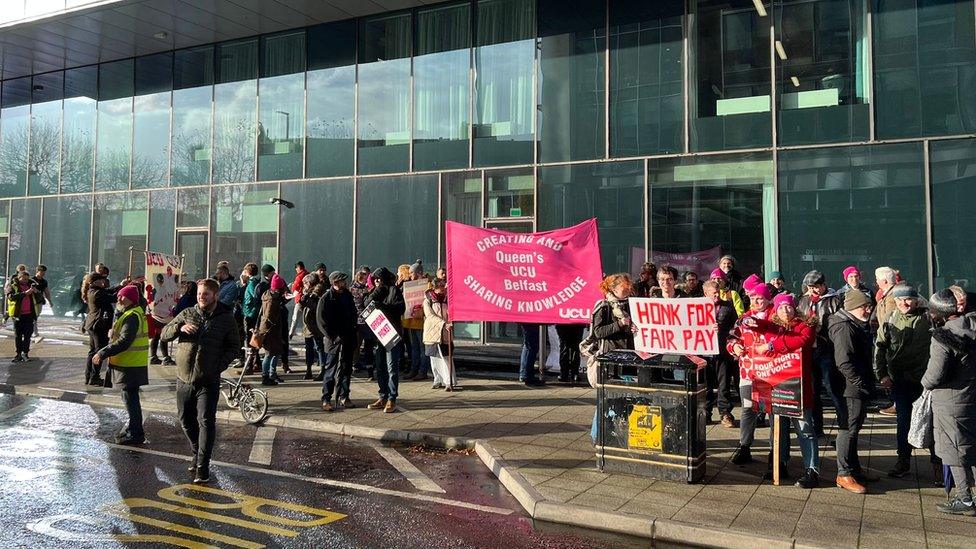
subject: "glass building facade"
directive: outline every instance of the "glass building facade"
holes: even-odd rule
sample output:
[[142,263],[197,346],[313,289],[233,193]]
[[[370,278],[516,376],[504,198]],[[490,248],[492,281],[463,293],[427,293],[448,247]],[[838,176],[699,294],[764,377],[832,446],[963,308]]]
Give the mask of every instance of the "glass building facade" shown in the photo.
[[[967,92],[976,80],[976,4],[971,0],[473,0],[439,4],[5,80],[0,88],[0,263],[48,264],[53,284],[69,286],[97,260],[119,273],[126,272],[129,246],[185,255],[188,272],[203,277],[219,260],[268,262],[288,272],[297,259],[347,270],[358,264],[394,266],[421,258],[431,269],[445,262],[443,221],[450,220],[513,231],[547,230],[598,217],[604,271],[632,271],[653,252],[693,252],[718,246],[737,257],[743,272],[781,270],[795,289],[808,269],[820,269],[839,287],[843,266],[893,266],[925,292],[976,277],[976,244],[968,235],[976,190],[976,95]],[[505,325],[470,326],[463,333],[487,340],[512,334]],[[296,204],[292,210],[269,203],[276,196]]]

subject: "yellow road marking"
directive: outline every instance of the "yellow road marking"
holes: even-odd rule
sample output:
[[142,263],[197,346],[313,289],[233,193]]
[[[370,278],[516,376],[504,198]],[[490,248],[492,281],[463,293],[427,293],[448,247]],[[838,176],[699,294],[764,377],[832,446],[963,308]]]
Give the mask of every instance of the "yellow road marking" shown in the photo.
[[299,535],[295,531],[262,524],[223,515],[195,509],[183,507],[164,502],[141,498],[126,498],[120,503],[130,509],[147,508],[153,508],[212,521],[255,530],[274,535],[293,537]]
[[65,541],[73,541],[90,545],[94,542],[101,541],[114,541],[126,543],[144,543],[166,544],[187,549],[220,549],[215,546],[169,535],[131,534],[94,534],[90,532],[75,532],[60,529],[55,525],[63,521],[71,521],[98,527],[108,527],[105,521],[99,518],[75,514],[60,514],[42,518],[27,524],[28,529],[39,534]]
[[172,531],[205,539],[209,539],[229,545],[246,549],[261,549],[265,545],[218,533],[182,525],[166,521],[143,516],[125,511],[123,506],[130,508],[136,507],[133,503],[145,502],[150,505],[137,505],[141,507],[155,507],[177,512],[181,511],[177,509],[167,509],[167,507],[176,507],[163,504],[161,508],[151,504],[156,503],[150,500],[141,500],[137,498],[123,500],[122,504],[111,505],[104,507],[103,511],[134,523],[144,524]]
[[[157,493],[158,497],[171,501],[212,509],[240,509],[241,513],[249,517],[289,526],[304,527],[312,527],[327,524],[347,517],[347,515],[313,507],[226,491],[214,488],[189,484],[183,484],[162,489]],[[298,520],[270,514],[260,511],[260,507],[273,507],[310,515],[321,517],[313,520]],[[200,492],[234,499],[236,503],[218,503],[189,497],[179,494],[180,490]]]

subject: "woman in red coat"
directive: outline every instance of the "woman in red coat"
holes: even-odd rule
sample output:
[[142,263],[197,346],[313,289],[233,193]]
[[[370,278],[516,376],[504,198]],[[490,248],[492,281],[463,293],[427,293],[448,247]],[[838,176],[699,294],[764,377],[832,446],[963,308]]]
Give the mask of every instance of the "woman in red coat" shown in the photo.
[[818,441],[812,424],[813,394],[810,372],[813,365],[812,358],[813,346],[816,339],[816,317],[805,319],[797,315],[795,298],[791,295],[783,293],[776,296],[773,301],[773,314],[771,320],[756,320],[753,330],[763,335],[766,341],[764,348],[754,349],[754,354],[772,356],[796,352],[800,353],[802,358],[803,382],[802,393],[804,415],[803,419],[794,418],[793,425],[797,435],[805,468],[805,474],[796,482],[795,486],[809,489],[819,486],[819,464]]

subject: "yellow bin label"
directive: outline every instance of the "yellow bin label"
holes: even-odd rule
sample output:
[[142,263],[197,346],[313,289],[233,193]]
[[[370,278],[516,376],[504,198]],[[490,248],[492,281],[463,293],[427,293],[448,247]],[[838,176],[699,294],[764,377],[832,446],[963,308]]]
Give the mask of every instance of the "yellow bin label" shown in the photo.
[[660,406],[634,405],[629,417],[628,447],[632,449],[653,450],[662,451],[662,415]]

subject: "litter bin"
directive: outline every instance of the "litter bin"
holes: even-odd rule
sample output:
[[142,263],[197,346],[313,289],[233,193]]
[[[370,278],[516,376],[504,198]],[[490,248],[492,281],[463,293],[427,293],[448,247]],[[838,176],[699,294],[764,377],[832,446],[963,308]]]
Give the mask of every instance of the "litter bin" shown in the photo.
[[644,360],[631,350],[610,351],[600,357],[597,397],[597,466],[602,471],[622,472],[665,480],[692,483],[702,480],[706,468],[705,362],[697,357],[692,358],[682,355],[654,355]]

